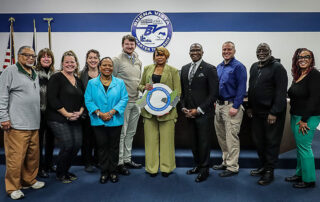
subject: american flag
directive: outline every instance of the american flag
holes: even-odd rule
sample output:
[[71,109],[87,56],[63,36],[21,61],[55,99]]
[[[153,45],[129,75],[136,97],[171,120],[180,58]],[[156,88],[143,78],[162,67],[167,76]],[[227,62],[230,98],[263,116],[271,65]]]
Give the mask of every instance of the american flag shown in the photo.
[[14,35],[13,22],[16,20],[12,17],[10,17],[9,20],[11,23],[10,28],[10,32],[8,42],[7,48],[5,52],[5,56],[3,65],[1,66],[0,67],[0,72],[4,70],[4,69],[10,65],[15,64],[14,44]]
[[14,57],[12,57],[10,56],[14,54],[11,54],[11,42],[10,44],[11,40],[9,35],[9,38],[7,48],[5,52],[5,56],[4,61],[2,68],[3,70],[7,67],[12,64],[15,64]]

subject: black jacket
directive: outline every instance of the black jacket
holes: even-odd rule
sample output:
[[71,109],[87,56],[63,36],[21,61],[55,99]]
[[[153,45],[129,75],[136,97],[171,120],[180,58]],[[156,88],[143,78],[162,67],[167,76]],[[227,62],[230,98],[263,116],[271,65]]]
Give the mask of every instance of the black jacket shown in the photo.
[[217,74],[216,67],[203,61],[202,61],[194,75],[191,85],[189,85],[188,75],[191,64],[190,63],[182,67],[181,72],[181,86],[182,90],[181,99],[181,106],[186,108],[191,109],[199,107],[203,110],[206,116],[212,117],[214,114],[214,102],[218,99],[219,87],[218,78]]
[[287,73],[285,69],[279,61],[273,57],[272,57],[261,66],[263,67],[259,67],[259,62],[254,63],[251,67],[250,72],[249,86],[248,95],[248,106],[252,109],[254,114],[260,114],[265,115],[269,114],[276,115],[286,110],[286,96],[288,81]]

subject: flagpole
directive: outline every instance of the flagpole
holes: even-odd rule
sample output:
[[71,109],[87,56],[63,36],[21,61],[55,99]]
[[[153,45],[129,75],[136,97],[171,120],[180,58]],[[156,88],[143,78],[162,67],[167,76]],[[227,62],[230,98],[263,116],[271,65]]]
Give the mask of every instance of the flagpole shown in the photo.
[[11,58],[13,58],[13,61],[12,59],[11,64],[15,64],[15,55],[14,40],[14,34],[13,23],[15,22],[15,18],[11,17],[9,18],[10,24],[10,45],[11,55],[12,53]]
[[33,19],[34,30],[33,39],[33,46],[35,53],[37,53],[37,49],[36,36],[36,28],[35,19]]
[[52,18],[44,18],[42,19],[48,22],[48,32],[49,46],[50,51],[51,49],[51,26],[50,22],[54,19]]

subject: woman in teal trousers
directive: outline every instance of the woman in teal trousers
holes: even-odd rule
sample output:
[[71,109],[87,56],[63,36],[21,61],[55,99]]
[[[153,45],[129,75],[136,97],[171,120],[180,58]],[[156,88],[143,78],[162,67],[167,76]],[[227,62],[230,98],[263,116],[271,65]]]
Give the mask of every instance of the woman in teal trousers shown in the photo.
[[[140,115],[143,117],[145,142],[145,166],[146,172],[150,174],[151,178],[157,175],[159,167],[163,177],[168,177],[176,167],[175,160],[174,135],[175,122],[176,122],[178,116],[176,108],[172,108],[170,112],[162,116],[156,116],[149,113],[143,108]],[[166,64],[167,60],[169,57],[169,51],[163,47],[157,47],[153,55],[154,64],[145,67],[139,87],[139,91],[152,90],[152,85],[150,82],[152,79],[152,83],[159,83],[167,85],[172,91],[176,91],[179,97],[181,93],[181,88],[179,74],[177,69]]]
[[297,147],[297,161],[296,174],[290,177],[286,177],[285,180],[289,182],[295,182],[293,185],[294,188],[304,188],[315,187],[315,182],[316,178],[315,171],[315,163],[311,145],[312,147],[312,140],[316,129],[320,121],[320,84],[319,86],[320,75],[319,71],[314,68],[315,64],[313,52],[305,48],[298,48],[295,53],[292,60],[292,71],[293,81],[291,86],[289,89],[288,94],[290,98],[291,128],[294,135]]

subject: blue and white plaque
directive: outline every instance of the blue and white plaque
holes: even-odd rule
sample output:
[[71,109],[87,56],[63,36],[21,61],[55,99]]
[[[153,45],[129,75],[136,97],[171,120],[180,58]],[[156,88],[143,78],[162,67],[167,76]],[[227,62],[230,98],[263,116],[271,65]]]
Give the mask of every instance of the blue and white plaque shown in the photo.
[[177,96],[177,92],[176,91],[172,91],[167,85],[159,83],[155,83],[157,84],[153,84],[153,89],[149,91],[145,91],[142,98],[137,101],[137,105],[141,108],[145,108],[148,112],[154,115],[161,116],[166,114],[169,113],[172,108],[175,107],[179,100],[179,96]]
[[149,52],[154,52],[156,47],[162,46],[166,47],[170,41],[172,37],[173,30],[171,20],[163,13],[155,10],[146,11],[141,13],[137,15],[133,22],[131,27],[131,31],[132,35],[136,38],[137,44],[142,50]]

